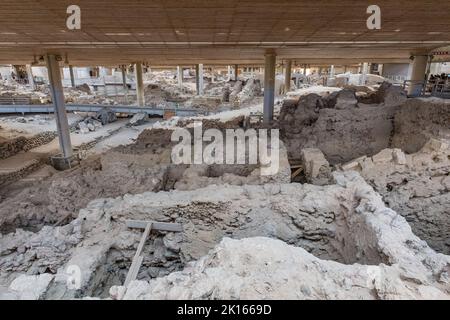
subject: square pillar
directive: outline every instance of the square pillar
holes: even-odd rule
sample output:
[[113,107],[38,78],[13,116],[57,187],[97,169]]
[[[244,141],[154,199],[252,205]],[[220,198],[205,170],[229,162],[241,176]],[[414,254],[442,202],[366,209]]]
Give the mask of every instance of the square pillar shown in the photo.
[[369,64],[370,63],[364,62],[362,66],[361,73],[361,77],[359,79],[359,83],[362,87],[363,86],[366,84],[367,73],[369,69]]
[[276,57],[276,53],[272,51],[268,51],[265,55],[264,81],[264,94],[263,119],[266,124],[270,123],[273,119],[274,106],[275,94],[275,79]]
[[289,92],[291,88],[291,74],[292,62],[291,60],[287,60],[286,62],[285,71],[285,93]]
[[238,79],[239,68],[238,64],[235,64],[235,81],[239,80]]
[[31,65],[26,65],[27,74],[28,78],[28,82],[32,90],[35,90],[35,85],[34,78],[32,73],[32,69]]
[[177,66],[177,79],[179,88],[182,89],[183,87],[183,68],[181,66]]
[[428,55],[415,55],[412,63],[411,76],[411,81],[408,88],[408,96],[420,96],[422,93],[422,91],[426,77],[427,68],[428,62]]
[[334,78],[335,74],[335,66],[333,65],[332,64],[330,68],[330,72],[329,76],[330,78]]
[[363,62],[362,69],[362,73],[360,79],[360,85],[365,85],[366,81],[366,77],[368,72],[368,64],[366,61],[364,64]]
[[197,95],[201,96],[202,94],[203,96],[203,64],[197,64],[196,67],[196,83]]
[[144,88],[143,79],[143,75],[142,64],[140,63],[136,63],[135,66],[136,87],[137,103],[139,107],[143,107],[145,105]]
[[121,68],[122,79],[124,94],[125,100],[128,104],[128,88],[127,81],[126,76],[127,78],[127,72],[126,67],[127,66],[123,65],[119,68]]
[[75,87],[75,78],[74,74],[73,67],[72,65],[69,65],[70,78],[71,82],[71,86],[74,87]]
[[69,159],[73,154],[72,147],[70,137],[70,133],[68,121],[65,107],[65,103],[62,83],[59,64],[54,54],[46,54],[46,60],[48,72],[48,76],[50,85],[50,90],[54,107],[55,114],[60,145],[60,148],[64,158]]

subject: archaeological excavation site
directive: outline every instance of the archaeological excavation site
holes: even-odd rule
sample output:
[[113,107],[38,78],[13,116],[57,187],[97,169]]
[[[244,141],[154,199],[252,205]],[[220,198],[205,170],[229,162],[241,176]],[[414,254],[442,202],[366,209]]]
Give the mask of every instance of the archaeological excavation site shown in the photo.
[[109,1],[3,0],[0,21],[0,300],[450,300],[450,3],[433,1],[378,1],[374,6],[361,1],[163,1],[113,0]]

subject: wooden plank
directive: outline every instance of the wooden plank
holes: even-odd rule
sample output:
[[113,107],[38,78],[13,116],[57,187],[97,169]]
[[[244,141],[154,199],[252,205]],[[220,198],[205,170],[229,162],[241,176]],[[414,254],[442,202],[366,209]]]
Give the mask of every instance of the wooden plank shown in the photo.
[[298,168],[294,173],[293,172],[291,177],[293,178],[296,177],[299,173],[303,171],[303,167]]
[[143,260],[143,258],[141,255],[143,248],[152,228],[152,222],[147,222],[145,229],[145,230],[142,236],[131,265],[130,269],[128,273],[125,281],[124,286],[127,287],[131,281],[135,280]]
[[182,225],[178,223],[169,223],[152,221],[134,220],[127,220],[126,223],[127,227],[132,228],[145,229],[148,223],[152,223],[153,229],[154,230],[168,231],[177,232],[183,232]]
[[144,258],[143,256],[139,256],[136,260],[134,264],[131,266],[124,284],[124,286],[128,286],[130,282],[136,280],[138,274]]

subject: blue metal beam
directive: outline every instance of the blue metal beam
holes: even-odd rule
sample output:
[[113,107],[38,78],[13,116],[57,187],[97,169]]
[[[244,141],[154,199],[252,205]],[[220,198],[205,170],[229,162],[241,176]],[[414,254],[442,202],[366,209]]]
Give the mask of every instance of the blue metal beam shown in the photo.
[[[92,112],[97,112],[104,108],[105,108],[117,113],[128,113],[132,114],[144,112],[150,115],[164,116],[164,111],[174,111],[177,116],[193,116],[201,114],[208,114],[208,111],[195,109],[170,109],[158,108],[130,106],[106,105],[80,105],[66,104],[66,110],[69,111]],[[0,105],[0,114],[12,114],[17,113],[21,114],[28,113],[53,113],[54,109],[53,105]]]

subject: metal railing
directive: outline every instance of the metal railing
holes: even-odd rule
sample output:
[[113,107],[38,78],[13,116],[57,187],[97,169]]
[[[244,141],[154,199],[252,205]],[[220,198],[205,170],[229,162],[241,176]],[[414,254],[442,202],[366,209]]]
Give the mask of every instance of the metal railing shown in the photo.
[[448,80],[435,81],[433,82],[431,87],[430,88],[430,92],[432,96],[440,97],[445,98],[450,98],[450,80],[446,79]]
[[403,83],[402,87],[407,93],[408,91],[408,96],[416,97],[425,95],[426,81],[410,80],[404,80]]
[[420,96],[434,96],[444,98],[450,98],[450,79],[444,80],[437,80],[427,81],[405,80],[402,85],[403,89],[407,91],[409,96],[417,97]]
[[[211,113],[211,111],[199,109],[182,109],[147,107],[128,106],[112,105],[84,105],[66,104],[64,108],[68,111],[91,112],[97,112],[104,108],[117,113],[127,113],[131,114],[144,112],[150,115],[164,116],[165,112],[169,111],[174,112],[176,116],[180,116],[182,117],[186,116],[207,115]],[[50,113],[54,112],[54,105],[0,105],[0,114],[12,114],[17,113],[21,114],[30,113]]]

